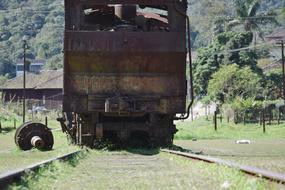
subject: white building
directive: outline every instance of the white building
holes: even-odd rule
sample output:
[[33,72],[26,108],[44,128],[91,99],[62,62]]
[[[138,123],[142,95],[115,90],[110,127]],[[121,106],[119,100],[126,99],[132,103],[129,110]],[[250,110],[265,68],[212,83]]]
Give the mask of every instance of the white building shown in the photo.
[[[41,71],[46,62],[45,60],[29,60],[29,63],[27,67],[26,66],[27,70],[27,71],[35,73],[37,73]],[[16,64],[16,75],[18,76],[23,74],[23,70],[24,68],[23,64],[23,60],[18,60]]]

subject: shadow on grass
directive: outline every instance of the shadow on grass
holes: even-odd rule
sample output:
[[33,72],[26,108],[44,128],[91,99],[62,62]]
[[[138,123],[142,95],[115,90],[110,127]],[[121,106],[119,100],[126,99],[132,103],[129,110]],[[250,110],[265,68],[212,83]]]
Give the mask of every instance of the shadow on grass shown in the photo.
[[[16,128],[10,127],[2,127],[2,133],[5,134],[3,133],[8,133],[16,130],[14,129]],[[1,134],[1,133],[0,132],[0,134]]]
[[173,145],[166,147],[147,148],[129,148],[125,150],[127,151],[134,154],[147,155],[155,155],[160,153],[160,149],[162,148],[172,150],[178,151],[182,152],[193,153],[190,149],[186,149],[179,146],[173,144]]
[[144,148],[126,148],[126,151],[131,153],[133,154],[148,155],[150,156],[153,155],[159,154],[160,150],[160,148],[148,148],[150,149]]
[[107,143],[103,143],[105,144],[100,144],[100,146],[96,146],[92,148],[96,150],[111,151],[109,152],[124,151],[129,152],[134,154],[147,155],[153,155],[158,154],[160,149],[159,147],[141,146],[136,146],[128,144],[119,144]]
[[163,148],[167,149],[172,150],[183,152],[193,152],[189,149],[185,149],[181,147],[176,145],[172,145],[165,147],[157,147],[146,145],[141,145],[125,144],[119,144],[107,143],[105,142],[104,144],[100,144],[100,146],[94,147],[93,148],[93,149],[98,150],[104,150],[112,152],[113,151],[125,151],[134,154],[147,155],[152,156],[150,155],[155,155],[160,153],[160,149]]
[[116,141],[118,142],[106,141],[97,141],[99,142],[95,142],[93,149],[97,150],[116,151],[126,151],[134,154],[149,155],[154,155],[159,153],[159,147],[155,147],[150,144],[149,142],[145,141],[132,141],[124,142]]
[[88,148],[87,150],[86,148],[85,150],[75,155],[74,155],[69,159],[64,160],[66,164],[68,164],[70,166],[75,167],[79,164],[80,160],[85,159],[87,155],[89,152]]

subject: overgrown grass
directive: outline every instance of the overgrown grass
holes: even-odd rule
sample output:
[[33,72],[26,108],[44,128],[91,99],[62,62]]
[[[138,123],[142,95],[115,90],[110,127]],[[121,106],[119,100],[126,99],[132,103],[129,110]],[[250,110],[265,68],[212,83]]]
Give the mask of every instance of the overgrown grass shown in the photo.
[[53,133],[54,137],[54,146],[52,150],[50,151],[40,151],[36,149],[28,150],[30,151],[25,151],[19,150],[19,148],[15,145],[14,140],[14,133],[9,133],[1,135],[0,136],[0,173],[8,172],[9,171],[27,166],[36,163],[40,161],[46,160],[56,156],[60,156],[69,152],[80,149],[81,148],[77,146],[73,146],[69,144],[66,138],[66,135],[59,131]]
[[[278,125],[277,124],[271,125],[266,125],[266,133],[263,133],[263,129],[261,125],[257,124],[235,124],[232,122],[228,123],[226,120],[222,122],[218,121],[218,128],[216,132],[214,129],[213,121],[210,119],[207,120],[205,117],[200,117],[192,122],[188,121],[181,121],[176,124],[179,131],[175,134],[175,139],[183,140],[200,139],[240,139],[244,138],[259,139],[268,139],[281,138],[285,138],[285,123]],[[211,118],[213,117],[208,117]]]
[[[31,189],[47,189],[44,187],[46,187],[44,182],[48,183],[48,184],[58,177],[56,176],[62,174],[60,173],[65,173],[67,169],[73,168],[77,166],[80,160],[86,157],[87,152],[85,151],[84,151],[80,153],[67,160],[63,161],[55,161],[50,164],[40,168],[38,170],[34,171],[29,171],[25,176],[21,178],[21,180],[9,186],[8,189],[16,190]],[[40,186],[37,184],[41,184]]]
[[15,184],[8,188],[13,190],[24,189],[38,190],[43,189],[133,189],[262,189],[278,189],[278,185],[258,178],[249,177],[239,171],[224,166],[199,162],[176,156],[163,153],[148,156],[137,154],[132,154],[124,152],[117,152],[99,151],[91,150],[84,159],[74,165],[63,162],[57,162],[46,168],[28,176],[20,183]]
[[[21,119],[20,116],[19,116],[10,110],[9,110],[8,106],[5,106],[0,100],[0,120],[1,126],[3,130],[3,132],[8,132],[14,130],[15,128],[14,126],[16,123],[16,126],[20,124],[21,123]],[[15,124],[14,123],[15,121]]]
[[[210,179],[215,182],[211,184],[214,185],[209,188],[210,189],[261,189],[277,189],[276,184],[271,184],[267,181],[261,178],[255,178],[246,176],[245,174],[240,171],[236,169],[225,166],[215,164],[211,164],[203,162],[193,162],[193,160],[173,155],[170,155],[166,153],[163,153],[163,156],[172,161],[183,167],[187,167],[195,165],[195,169],[198,169],[198,171],[203,171],[205,177]],[[210,182],[202,181],[200,182],[206,185],[211,185],[207,183],[209,183]],[[216,183],[221,185],[216,187]]]
[[[11,131],[15,129],[14,125],[15,125],[16,122],[16,128],[20,126],[22,124],[23,118],[22,113],[23,115],[23,106],[21,102],[4,102],[0,100],[0,120],[2,127],[3,130],[7,132]],[[55,110],[50,110],[49,112],[45,113],[31,113],[31,111],[30,110],[26,110],[26,116],[25,120],[28,121],[38,122],[45,123],[45,119],[47,116],[48,120],[48,123],[50,128],[55,128],[53,127],[58,126],[58,122],[55,120],[57,119],[59,115],[59,111]],[[0,96],[1,98],[1,94],[0,92]],[[28,108],[27,106],[26,109]]]
[[[80,148],[76,146],[70,146],[69,142],[67,141],[66,134],[64,134],[60,131],[53,131],[54,139],[54,145],[53,150],[45,152],[37,150],[38,149],[33,149],[29,151],[23,151],[19,150],[14,141],[14,136],[15,132],[14,125],[14,119],[16,119],[17,123],[16,127],[18,128],[22,123],[22,117],[14,114],[5,114],[8,108],[6,107],[0,107],[1,111],[0,112],[0,116],[1,118],[3,131],[0,134],[0,173],[6,172],[17,168],[22,167],[44,160],[48,159],[55,156],[59,156],[74,150],[78,150]],[[45,117],[48,116],[48,127],[52,129],[60,129],[60,124],[55,119],[57,115],[55,111],[44,114],[39,114],[33,115],[33,121],[45,123]],[[27,113],[26,121],[32,120],[31,114]],[[9,160],[9,162],[6,161]]]

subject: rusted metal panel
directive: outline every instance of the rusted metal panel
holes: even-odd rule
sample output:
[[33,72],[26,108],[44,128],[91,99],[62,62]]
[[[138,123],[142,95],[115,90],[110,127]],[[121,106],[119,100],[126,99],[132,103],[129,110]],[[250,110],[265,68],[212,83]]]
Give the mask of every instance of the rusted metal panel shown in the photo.
[[67,51],[106,52],[125,52],[123,51],[134,52],[186,52],[186,48],[185,39],[185,34],[178,32],[107,32],[99,31],[101,32],[83,31],[79,32],[75,31],[66,31],[65,35],[67,39],[68,47]]
[[172,53],[174,52],[160,52],[162,53],[151,52],[145,53],[141,52],[126,52],[121,53],[95,52],[91,53],[81,52],[72,52],[68,58],[68,62],[65,69],[71,73],[83,73],[88,74],[92,73],[96,74],[101,73],[104,75],[104,73],[128,73],[130,74],[135,73],[142,76],[147,75],[151,75],[155,74],[160,75],[166,74],[180,76],[186,66],[185,63],[186,55],[182,52]]
[[[183,8],[181,1],[160,0],[150,1],[144,0],[130,1],[126,0],[110,1],[102,0],[86,1],[78,0],[76,1],[66,1],[66,9],[67,13],[65,37],[64,92],[65,96],[63,105],[64,111],[75,111],[80,112],[105,111],[106,99],[126,96],[130,97],[137,107],[130,107],[126,110],[151,112],[172,113],[181,113],[185,112],[186,80],[186,50],[185,19],[175,12],[174,5]],[[162,23],[169,23],[171,26],[170,31],[147,31],[149,32],[130,31],[127,27],[121,31],[93,31],[81,30],[82,12],[82,6],[88,4],[92,5],[121,4],[136,4],[166,7],[169,13],[168,18],[158,19],[159,15],[153,14],[151,18],[158,20]],[[147,17],[147,14],[136,13],[138,15]],[[93,96],[101,96],[99,98],[89,98]]]
[[[154,112],[167,114],[168,113],[179,113],[180,111],[185,109],[185,97],[154,97],[144,96],[144,98],[141,96],[137,96],[129,98],[131,99],[127,102],[133,105],[122,109],[118,107],[111,105],[112,108],[110,112],[121,112],[121,113],[125,112],[132,113],[130,112],[137,113],[150,113]],[[109,96],[105,95],[97,98],[91,97],[81,96],[80,98],[72,96],[66,96],[64,104],[66,110],[80,113],[89,112],[100,112],[104,113],[105,111],[106,99],[114,97],[113,95]],[[119,103],[114,103],[117,104]]]
[[142,95],[140,96],[149,95],[172,96],[185,96],[185,86],[181,85],[181,81],[175,77],[166,75],[162,76],[161,75],[155,76],[129,76],[125,74],[118,76],[114,73],[115,74],[105,75],[100,74],[92,76],[76,75],[71,75],[69,79],[70,83],[68,90],[74,93],[79,94],[116,94],[116,93],[132,95]]

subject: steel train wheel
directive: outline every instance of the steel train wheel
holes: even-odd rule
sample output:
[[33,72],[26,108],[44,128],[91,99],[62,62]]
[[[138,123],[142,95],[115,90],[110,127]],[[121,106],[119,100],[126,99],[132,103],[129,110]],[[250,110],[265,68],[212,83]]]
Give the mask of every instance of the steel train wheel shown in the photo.
[[152,125],[152,129],[150,130],[151,142],[154,145],[152,146],[166,147],[172,145],[174,137],[174,135],[177,131],[176,127],[173,123],[173,118],[171,115],[163,114],[151,114],[150,117],[150,122]]
[[54,141],[52,133],[48,127],[43,124],[39,123],[27,122],[23,124],[16,130],[16,131],[14,139],[17,146],[22,150],[29,150],[33,148],[34,147],[41,150],[51,150],[53,146],[54,142]]

